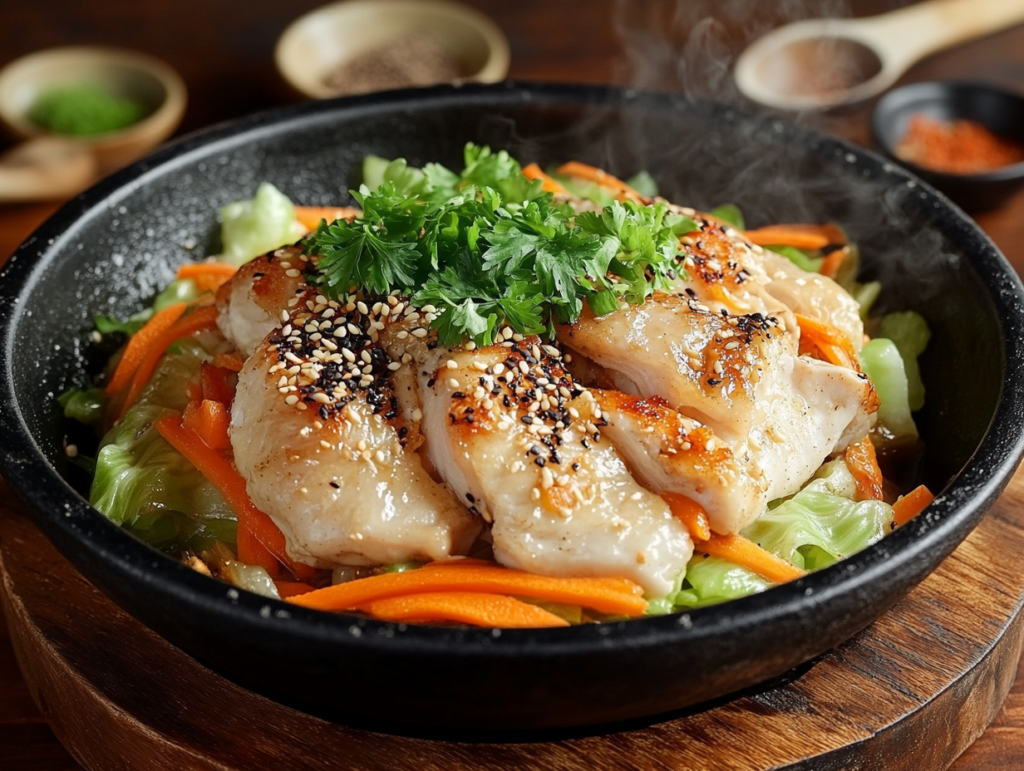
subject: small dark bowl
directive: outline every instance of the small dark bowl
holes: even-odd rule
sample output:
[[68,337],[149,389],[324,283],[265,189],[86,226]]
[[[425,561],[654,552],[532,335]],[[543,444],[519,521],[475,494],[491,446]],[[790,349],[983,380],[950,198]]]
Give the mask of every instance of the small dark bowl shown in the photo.
[[[774,678],[846,640],[883,613],[937,566],[970,532],[1006,485],[1024,449],[1024,290],[1010,266],[973,222],[943,197],[882,158],[822,134],[706,101],[593,87],[506,84],[391,93],[299,105],[217,127],[182,140],[104,181],[65,206],[27,241],[0,272],[0,435],[3,475],[53,543],[90,581],[137,618],[211,668],[248,687],[310,712],[391,731],[458,729],[528,729],[605,724],[684,708]],[[564,629],[518,630],[410,626],[313,611],[237,591],[149,548],[99,514],[75,488],[61,439],[72,429],[56,410],[55,395],[96,373],[107,353],[89,340],[92,318],[99,313],[123,316],[142,308],[181,263],[217,252],[217,208],[251,194],[266,179],[300,204],[342,204],[366,154],[456,165],[467,140],[489,143],[543,164],[574,158],[626,175],[646,168],[660,181],[665,197],[704,209],[730,200],[742,206],[752,226],[783,221],[840,221],[862,249],[864,276],[884,282],[881,309],[915,308],[927,318],[934,337],[920,364],[929,395],[917,419],[927,446],[918,477],[940,495],[916,520],[840,564],[752,597],[688,613]]]
[[985,211],[999,206],[1024,185],[1024,161],[981,174],[953,174],[936,171],[899,159],[893,151],[907,131],[911,117],[919,113],[943,121],[963,119],[979,122],[998,135],[1024,143],[1024,96],[982,83],[960,82],[920,82],[892,90],[879,101],[873,112],[872,127],[875,140],[887,155],[948,196],[967,211]]

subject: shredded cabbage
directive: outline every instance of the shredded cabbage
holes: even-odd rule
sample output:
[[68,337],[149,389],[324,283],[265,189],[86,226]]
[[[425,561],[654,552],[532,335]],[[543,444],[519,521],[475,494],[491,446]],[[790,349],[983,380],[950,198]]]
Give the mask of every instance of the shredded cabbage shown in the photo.
[[234,543],[236,536],[236,516],[220,495],[195,467],[168,444],[153,427],[153,422],[166,415],[180,414],[188,400],[185,384],[195,376],[203,356],[202,349],[196,342],[182,341],[179,352],[166,356],[141,395],[139,401],[103,439],[96,461],[96,470],[89,501],[112,521],[127,528],[147,543],[165,549],[198,551],[218,540]]
[[925,397],[925,390],[920,374],[917,358],[927,347],[931,334],[926,321],[921,315],[913,311],[905,311],[886,315],[881,320],[878,337],[892,340],[901,355],[908,384],[908,401],[911,412],[923,408]]
[[305,233],[304,228],[296,222],[294,206],[289,199],[267,181],[260,185],[254,198],[230,203],[221,210],[222,260],[231,264],[240,265],[272,250],[295,241]]
[[880,402],[878,413],[878,424],[895,440],[914,439],[919,435],[911,414],[909,399],[908,379],[905,372],[903,359],[895,344],[890,340],[876,337],[863,347],[860,353],[861,366],[874,385]]

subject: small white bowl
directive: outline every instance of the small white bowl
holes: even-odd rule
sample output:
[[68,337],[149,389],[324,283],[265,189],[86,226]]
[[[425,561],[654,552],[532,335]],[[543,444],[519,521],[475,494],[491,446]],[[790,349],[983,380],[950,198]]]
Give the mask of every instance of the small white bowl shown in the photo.
[[321,7],[297,19],[284,32],[277,43],[275,57],[278,70],[286,81],[300,93],[312,98],[327,98],[340,95],[325,83],[326,76],[353,58],[374,50],[390,41],[421,35],[428,37],[454,57],[462,74],[456,82],[498,82],[506,77],[510,60],[508,41],[499,27],[489,18],[476,10],[448,0],[345,0]]
[[[180,76],[167,65],[153,57],[127,50],[90,46],[47,49],[19,58],[0,70],[0,118],[11,133],[22,139],[51,135],[84,145],[95,155],[102,172],[112,171],[138,159],[171,135],[183,117],[186,101],[186,88]],[[92,136],[58,135],[36,125],[27,116],[39,95],[50,88],[91,82],[109,88],[114,94],[139,100],[148,112],[141,120],[122,129]]]

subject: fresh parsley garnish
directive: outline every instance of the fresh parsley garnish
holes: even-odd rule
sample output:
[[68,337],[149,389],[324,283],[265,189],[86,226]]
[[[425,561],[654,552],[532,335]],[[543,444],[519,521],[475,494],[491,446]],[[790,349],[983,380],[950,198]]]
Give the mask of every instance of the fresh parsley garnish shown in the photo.
[[623,303],[640,303],[656,289],[668,289],[680,270],[680,235],[698,229],[694,220],[675,214],[663,202],[649,206],[613,201],[600,212],[577,213],[541,189],[541,183],[522,176],[520,163],[507,154],[471,144],[465,148],[463,172],[457,174],[435,163],[416,170],[401,159],[389,162],[374,158],[374,190],[364,186],[353,193],[364,213],[352,222],[323,223],[305,242],[307,253],[319,255],[317,284],[335,299],[358,287],[376,295],[398,290],[419,305],[433,304],[439,313],[433,324],[442,345],[454,345],[468,338],[480,345],[493,344],[500,327],[507,324],[520,334],[553,337],[555,325],[578,320],[586,301],[595,313],[607,313]]

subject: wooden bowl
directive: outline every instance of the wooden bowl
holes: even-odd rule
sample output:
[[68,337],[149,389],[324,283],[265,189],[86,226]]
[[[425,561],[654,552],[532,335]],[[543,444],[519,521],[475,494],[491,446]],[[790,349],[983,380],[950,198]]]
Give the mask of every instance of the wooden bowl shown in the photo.
[[147,114],[143,119],[123,129],[93,136],[59,136],[86,146],[96,157],[101,172],[108,172],[124,166],[141,157],[172,134],[182,119],[186,103],[186,88],[180,76],[166,64],[150,56],[126,50],[89,46],[48,49],[19,58],[0,71],[0,120],[11,133],[20,138],[33,138],[53,133],[34,124],[27,115],[40,94],[53,87],[89,83],[104,86],[116,95],[137,100],[145,106]]
[[316,98],[338,97],[339,91],[325,84],[325,77],[340,66],[389,42],[415,37],[428,37],[457,61],[460,76],[456,82],[498,82],[506,77],[510,60],[509,45],[503,32],[492,20],[475,10],[449,0],[346,0],[321,7],[297,19],[283,33],[276,46],[275,59],[279,72],[292,87],[305,96]]

